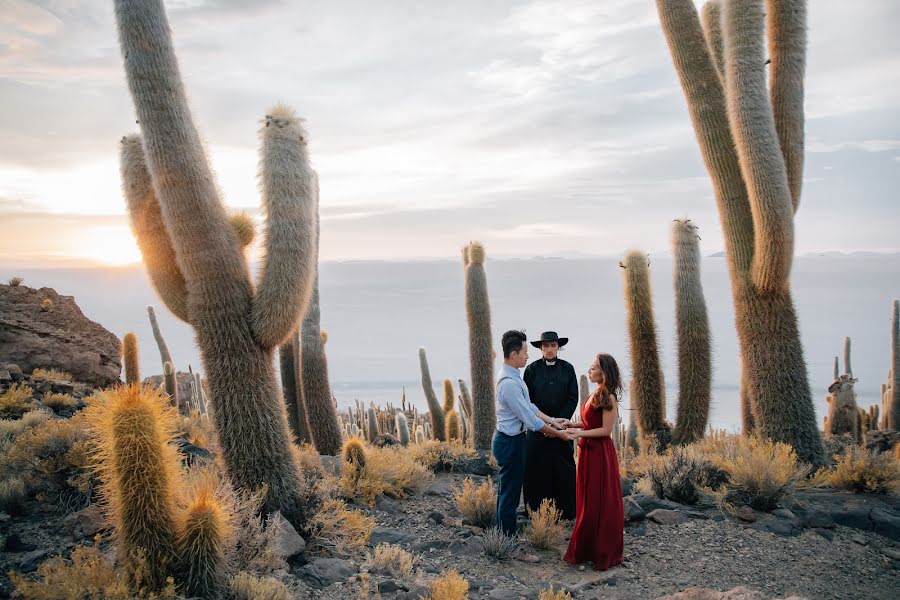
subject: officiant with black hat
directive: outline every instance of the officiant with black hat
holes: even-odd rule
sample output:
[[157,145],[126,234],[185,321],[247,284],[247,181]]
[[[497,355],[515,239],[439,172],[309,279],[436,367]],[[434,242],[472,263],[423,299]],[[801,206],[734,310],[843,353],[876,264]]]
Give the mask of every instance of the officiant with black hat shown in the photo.
[[[552,498],[563,519],[574,520],[576,513],[576,468],[573,443],[530,431],[527,436],[526,453],[526,466],[523,489],[526,506],[535,512],[544,498]],[[542,333],[540,340],[532,341],[531,345],[541,350],[543,356],[526,367],[523,378],[529,392],[531,402],[542,412],[550,417],[570,419],[577,408],[579,390],[577,378],[573,365],[559,358],[559,350],[568,343],[568,338],[558,336],[557,332],[549,331]]]

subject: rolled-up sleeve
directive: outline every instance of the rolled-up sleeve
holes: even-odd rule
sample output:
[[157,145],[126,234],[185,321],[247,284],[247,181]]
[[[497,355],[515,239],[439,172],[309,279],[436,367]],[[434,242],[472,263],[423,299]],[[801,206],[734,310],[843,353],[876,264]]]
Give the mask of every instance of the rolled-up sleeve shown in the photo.
[[528,429],[534,431],[540,430],[544,426],[544,422],[537,415],[538,409],[534,404],[530,402],[522,386],[508,379],[500,382],[498,393],[507,406],[524,425]]

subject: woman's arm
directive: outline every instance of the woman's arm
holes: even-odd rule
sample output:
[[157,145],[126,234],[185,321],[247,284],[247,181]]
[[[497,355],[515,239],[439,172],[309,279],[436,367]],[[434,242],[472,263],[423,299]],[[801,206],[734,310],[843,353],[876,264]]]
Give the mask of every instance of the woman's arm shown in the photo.
[[617,420],[617,401],[614,400],[610,409],[604,409],[603,418],[603,426],[596,428],[587,430],[583,429],[577,430],[573,430],[572,433],[575,438],[597,438],[610,436]]

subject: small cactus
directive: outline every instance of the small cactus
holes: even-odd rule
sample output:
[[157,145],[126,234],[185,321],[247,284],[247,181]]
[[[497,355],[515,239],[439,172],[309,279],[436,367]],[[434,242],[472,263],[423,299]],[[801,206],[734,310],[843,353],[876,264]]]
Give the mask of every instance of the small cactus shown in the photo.
[[138,358],[138,348],[136,335],[131,332],[127,332],[123,338],[122,345],[123,363],[125,371],[125,384],[136,384],[140,383],[140,376]]
[[174,362],[166,342],[163,336],[156,317],[155,308],[151,305],[147,306],[148,317],[153,335],[157,344],[163,366],[164,376],[164,382],[166,391],[169,395],[172,406],[179,407],[178,388],[174,368],[172,369],[173,373],[171,378],[166,375],[166,364],[169,363],[171,367],[174,367]]
[[356,471],[358,477],[361,473],[365,471],[367,463],[367,456],[364,441],[358,437],[354,435],[345,442],[343,447],[342,454],[344,462],[353,467]]
[[446,425],[447,429],[446,436],[447,441],[462,441],[462,428],[459,415],[456,411],[451,409],[449,413],[446,414]]
[[454,410],[455,404],[455,396],[452,381],[447,377],[443,382],[444,401],[443,402],[443,412],[447,415]]
[[425,443],[425,435],[421,426],[417,426],[415,432],[415,438],[416,444],[421,445]]
[[230,216],[229,221],[233,230],[235,233],[241,248],[245,248],[252,244],[255,237],[255,225],[252,218],[246,212],[240,212]]
[[435,394],[429,369],[427,359],[425,348],[420,347],[418,351],[421,374],[422,384],[431,419],[431,423],[436,436],[439,441],[445,441],[446,426],[444,413],[441,406],[438,402]]
[[216,499],[212,482],[204,481],[199,486],[192,501],[187,508],[176,542],[179,561],[181,578],[188,596],[197,596],[203,598],[219,598],[227,585],[227,571],[226,548],[230,533],[230,515],[221,502]]
[[378,423],[378,417],[374,405],[367,410],[367,423],[368,441],[373,442],[380,434]]
[[402,412],[397,412],[395,416],[398,439],[403,446],[408,446],[410,442],[410,437],[406,415]]

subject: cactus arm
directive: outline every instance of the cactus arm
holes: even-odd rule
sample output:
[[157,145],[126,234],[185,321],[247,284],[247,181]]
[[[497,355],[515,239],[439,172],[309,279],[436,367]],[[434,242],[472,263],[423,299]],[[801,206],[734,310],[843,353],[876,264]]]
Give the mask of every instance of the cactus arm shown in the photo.
[[748,272],[752,264],[754,251],[754,223],[731,132],[726,113],[726,105],[723,87],[707,47],[693,0],[656,0],[661,24],[687,102],[687,106],[703,159],[711,178],[718,207],[730,270],[739,273]]
[[771,70],[769,81],[769,91],[777,133],[786,168],[793,209],[795,213],[798,209],[802,185],[804,161],[804,80],[805,70],[807,9],[805,0],[766,0],[767,21]]
[[844,355],[844,370],[848,378],[852,378],[851,351],[851,340],[849,337],[845,337],[844,340],[843,357]]
[[161,361],[164,365],[167,362],[174,363],[172,359],[171,354],[166,343],[159,326],[154,307],[148,304],[147,308],[148,316],[154,338],[157,344],[160,353]]
[[251,324],[255,339],[265,348],[275,347],[289,337],[306,311],[310,299],[317,258],[316,239],[318,235],[317,206],[318,200],[318,179],[310,164],[307,148],[308,135],[301,122],[289,108],[279,105],[272,109],[260,131],[261,141],[260,182],[265,216],[265,258],[251,313]]
[[754,223],[754,258],[751,272],[754,283],[761,291],[782,292],[787,289],[794,245],[793,210],[784,158],[779,145],[773,112],[766,93],[765,48],[762,41],[764,34],[764,13],[762,0],[740,1],[728,0],[724,6],[722,23],[725,42],[726,93],[727,111],[743,177],[746,185]]
[[152,186],[151,177],[146,164],[140,135],[131,135],[123,138],[120,150],[120,171],[129,220],[150,279],[156,291],[169,310],[179,319],[188,323],[186,283],[176,260],[176,256],[162,218],[161,209]]
[[718,74],[720,79],[724,79],[724,52],[721,25],[721,6],[719,0],[710,0],[703,5],[700,15],[703,34],[707,45],[708,51],[713,59]]
[[[173,47],[169,25],[161,0],[115,0],[116,20],[127,80],[141,129],[146,161],[161,208],[162,216],[186,284],[192,325],[209,319],[228,320],[234,315],[223,316],[223,311],[239,313],[246,320],[252,291],[249,274],[236,237],[220,199],[199,135],[192,120]],[[193,313],[198,306],[202,307],[202,315]]]

